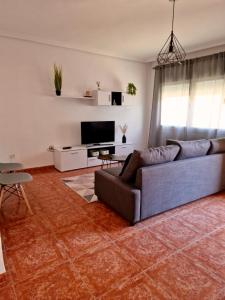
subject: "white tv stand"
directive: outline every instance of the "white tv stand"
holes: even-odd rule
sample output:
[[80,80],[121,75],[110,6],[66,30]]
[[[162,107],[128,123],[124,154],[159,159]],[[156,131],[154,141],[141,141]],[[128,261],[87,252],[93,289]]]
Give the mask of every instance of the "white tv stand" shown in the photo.
[[91,150],[98,149],[102,149],[109,150],[109,154],[123,155],[127,155],[134,150],[133,144],[129,143],[124,144],[120,143],[108,143],[106,144],[94,145],[90,145],[84,146],[86,145],[74,146],[69,149],[64,149],[61,147],[57,147],[54,151],[54,164],[56,169],[62,172],[72,170],[83,168],[91,167],[101,165],[102,161],[95,157],[91,156]]
[[107,146],[113,146],[116,144],[112,143],[108,143],[102,144],[104,143],[101,143],[97,144],[90,144],[86,145],[86,148],[92,148],[93,149],[97,147],[97,148],[101,148]]

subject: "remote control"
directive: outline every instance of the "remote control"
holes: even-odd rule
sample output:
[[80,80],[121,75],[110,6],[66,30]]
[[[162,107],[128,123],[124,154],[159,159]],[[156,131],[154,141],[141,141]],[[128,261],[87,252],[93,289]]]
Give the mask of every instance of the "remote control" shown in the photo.
[[71,146],[65,146],[61,148],[64,150],[71,149],[73,147]]

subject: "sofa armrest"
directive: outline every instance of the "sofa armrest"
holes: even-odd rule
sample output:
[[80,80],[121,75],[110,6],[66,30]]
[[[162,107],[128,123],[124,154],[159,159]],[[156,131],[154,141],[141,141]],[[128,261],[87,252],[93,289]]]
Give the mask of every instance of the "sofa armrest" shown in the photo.
[[111,175],[103,170],[95,171],[95,193],[101,201],[107,204],[117,212],[123,217],[133,224],[140,221],[140,190],[134,187],[124,183],[116,176]]

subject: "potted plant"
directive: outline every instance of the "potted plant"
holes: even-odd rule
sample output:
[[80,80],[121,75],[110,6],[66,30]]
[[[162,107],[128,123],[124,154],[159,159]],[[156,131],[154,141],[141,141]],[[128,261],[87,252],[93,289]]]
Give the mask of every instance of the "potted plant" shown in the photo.
[[136,87],[133,83],[128,83],[127,90],[127,94],[132,95],[136,95],[137,88]]
[[122,143],[126,143],[126,136],[125,135],[127,131],[128,127],[128,125],[126,124],[122,125],[124,126],[119,125],[119,127],[121,131],[123,134],[122,139]]
[[60,66],[56,66],[58,65],[54,64],[54,80],[56,95],[59,96],[61,95],[62,81],[62,67]]

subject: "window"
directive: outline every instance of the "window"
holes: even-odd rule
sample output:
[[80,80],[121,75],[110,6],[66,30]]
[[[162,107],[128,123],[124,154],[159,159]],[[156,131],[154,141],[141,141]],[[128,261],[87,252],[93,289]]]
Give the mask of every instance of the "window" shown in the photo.
[[163,86],[162,91],[162,97],[161,120],[161,125],[166,126],[175,126],[177,127],[186,126],[188,111],[189,89],[189,84],[187,83],[185,84],[168,84]]
[[195,128],[218,129],[225,129],[225,84],[224,77],[212,80],[200,80],[191,83],[191,90],[189,82],[179,83],[166,83],[162,88],[161,126],[170,126],[183,127],[187,126]]

